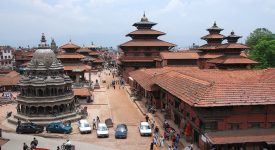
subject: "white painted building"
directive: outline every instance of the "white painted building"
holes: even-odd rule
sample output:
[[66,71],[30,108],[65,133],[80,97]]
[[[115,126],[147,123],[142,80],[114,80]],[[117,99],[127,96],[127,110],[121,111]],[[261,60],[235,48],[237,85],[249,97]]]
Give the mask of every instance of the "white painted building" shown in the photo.
[[13,51],[14,51],[12,47],[8,46],[0,46],[0,69],[12,69],[14,60]]

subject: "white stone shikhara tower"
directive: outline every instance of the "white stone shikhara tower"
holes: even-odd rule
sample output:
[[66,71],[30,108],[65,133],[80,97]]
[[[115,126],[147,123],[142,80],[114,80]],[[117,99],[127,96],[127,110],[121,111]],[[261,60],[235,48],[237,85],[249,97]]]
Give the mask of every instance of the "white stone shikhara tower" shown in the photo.
[[42,34],[41,42],[38,46],[38,48],[33,55],[33,57],[26,69],[26,71],[19,84],[20,88],[20,93],[17,97],[17,114],[9,120],[12,122],[18,119],[25,121],[30,121],[39,124],[47,124],[52,121],[72,121],[77,120],[81,117],[76,113],[76,105],[78,102],[74,99],[74,95],[71,87],[72,81],[68,76],[64,74],[64,68],[60,61],[56,57],[55,53],[51,50],[48,44],[46,44],[46,40],[44,34]]

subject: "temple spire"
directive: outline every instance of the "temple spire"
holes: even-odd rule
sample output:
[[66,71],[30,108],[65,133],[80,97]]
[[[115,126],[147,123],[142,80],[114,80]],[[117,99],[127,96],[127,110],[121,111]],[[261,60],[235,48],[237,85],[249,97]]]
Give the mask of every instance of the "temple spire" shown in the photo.
[[50,47],[48,46],[50,45],[46,44],[46,38],[43,32],[42,34],[40,42],[41,40],[41,42],[38,46],[39,49],[46,49]]

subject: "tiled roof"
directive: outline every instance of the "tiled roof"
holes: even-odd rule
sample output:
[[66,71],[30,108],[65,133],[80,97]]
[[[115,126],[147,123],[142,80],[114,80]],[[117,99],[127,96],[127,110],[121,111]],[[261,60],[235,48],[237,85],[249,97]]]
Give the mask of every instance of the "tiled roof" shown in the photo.
[[99,55],[100,53],[96,51],[92,51],[88,54],[91,55]]
[[162,59],[198,59],[199,57],[198,53],[196,52],[161,52],[160,55]]
[[105,61],[99,58],[94,58],[94,61],[92,62],[99,63],[103,63]]
[[222,131],[210,132],[206,133],[206,136],[212,144],[216,145],[217,144],[225,144],[244,143],[251,143],[270,142],[275,142],[275,129],[249,129],[245,130],[239,130],[231,131],[233,130],[227,131]]
[[91,50],[87,48],[81,48],[76,51],[77,52],[79,53],[84,52],[89,52],[87,53],[91,52]]
[[84,88],[74,88],[73,91],[75,96],[91,96],[91,94],[89,90],[90,89]]
[[125,62],[154,62],[155,60],[155,58],[149,57],[145,57],[131,56],[122,56],[120,59],[120,61]]
[[228,56],[223,56],[206,61],[209,63],[220,64],[255,64],[259,63],[255,61],[239,55],[233,56],[235,55],[226,55]]
[[203,45],[199,47],[198,46],[198,50],[213,50],[217,49],[217,44],[209,45],[211,44],[207,44]]
[[68,43],[63,45],[59,48],[66,49],[78,49],[81,47],[71,42]]
[[173,47],[177,45],[167,42],[157,39],[146,39],[148,40],[140,39],[133,39],[135,40],[131,40],[120,45],[120,47],[124,47],[139,46],[162,46]]
[[68,65],[64,64],[64,71],[70,71],[68,70],[72,71],[76,70],[83,71],[89,71],[87,70],[91,69],[91,67],[87,65],[83,64],[77,65]]
[[228,43],[224,44],[217,46],[218,49],[249,49],[249,47],[243,44],[237,43]]
[[223,56],[223,54],[219,53],[207,53],[202,55],[201,54],[200,58],[207,58],[205,59],[215,58]]
[[224,35],[218,34],[210,34],[206,35],[200,38],[203,39],[223,39],[226,37]]
[[21,79],[20,74],[15,71],[11,71],[11,72],[7,74],[4,76],[0,76],[0,85],[5,86],[17,85],[19,83],[20,79]]
[[[149,85],[155,84],[159,86],[190,105],[196,107],[222,106],[245,105],[254,105],[275,104],[275,69],[251,70],[228,70],[208,69],[204,69],[181,67],[173,67],[175,68],[163,67],[165,68],[149,69],[144,70],[137,75],[133,76],[134,80],[139,77],[139,82],[143,82],[147,83],[147,80],[142,80],[143,76],[151,71],[160,72],[160,71],[165,72],[150,79],[150,82],[155,82]],[[146,89],[150,89],[147,86]]]
[[151,79],[155,79],[156,76],[170,71],[169,69],[164,70],[162,69],[141,69],[139,70],[133,71],[129,73],[130,78],[131,77],[137,82],[145,89],[148,91],[152,91],[152,86],[154,83],[155,82]]
[[73,54],[69,53],[61,53],[63,54],[58,54],[57,58],[60,59],[74,58],[76,58],[80,59],[85,58],[85,56],[77,53],[71,53]]
[[151,29],[141,29],[131,32],[125,36],[136,35],[145,35],[143,34],[152,35],[165,35],[165,33],[163,32]]

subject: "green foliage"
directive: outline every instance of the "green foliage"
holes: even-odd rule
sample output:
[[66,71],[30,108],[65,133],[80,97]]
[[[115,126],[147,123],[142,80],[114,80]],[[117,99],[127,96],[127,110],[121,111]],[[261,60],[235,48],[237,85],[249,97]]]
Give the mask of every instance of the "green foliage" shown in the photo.
[[262,68],[275,67],[275,35],[267,29],[263,28],[259,28],[255,30],[247,37],[246,44],[251,47],[249,54],[250,57],[255,60],[261,63],[257,65],[256,68]]
[[250,34],[247,38],[246,41],[246,45],[250,46],[252,48],[259,43],[259,41],[263,39],[268,40],[274,39],[274,37],[272,33],[272,32],[265,28],[258,28],[251,33]]
[[251,58],[260,62],[262,63],[258,65],[255,67],[262,68],[275,67],[275,40],[271,40],[269,41],[265,40],[261,40],[254,48],[255,49],[251,50]]

